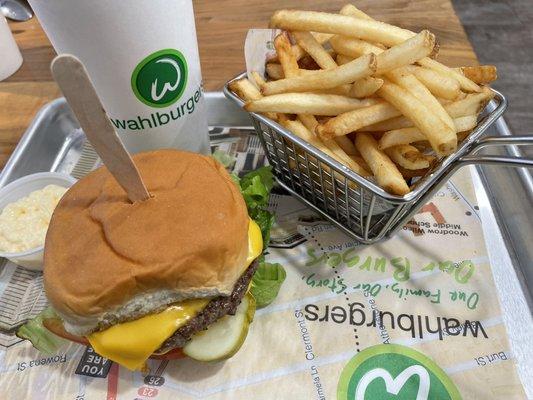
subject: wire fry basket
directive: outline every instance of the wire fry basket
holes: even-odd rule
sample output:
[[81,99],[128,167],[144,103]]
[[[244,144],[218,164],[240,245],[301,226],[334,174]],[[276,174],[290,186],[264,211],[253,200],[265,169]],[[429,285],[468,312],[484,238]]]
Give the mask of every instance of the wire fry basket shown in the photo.
[[[372,182],[362,177],[273,121],[257,113],[249,113],[278,183],[297,198],[322,215],[347,234],[362,243],[369,244],[391,237],[418,211],[459,167],[470,164],[497,164],[515,167],[533,167],[533,160],[512,157],[480,156],[473,155],[481,148],[492,145],[518,145],[533,144],[533,137],[488,137],[481,139],[481,135],[503,114],[507,106],[507,101],[501,93],[494,91],[495,97],[492,104],[487,107],[477,126],[466,139],[459,144],[456,152],[438,161],[426,175],[411,185],[412,191],[403,196],[390,194]],[[244,72],[226,83],[224,90],[226,96],[242,107],[244,102],[230,90],[228,85],[233,81],[246,77]]]

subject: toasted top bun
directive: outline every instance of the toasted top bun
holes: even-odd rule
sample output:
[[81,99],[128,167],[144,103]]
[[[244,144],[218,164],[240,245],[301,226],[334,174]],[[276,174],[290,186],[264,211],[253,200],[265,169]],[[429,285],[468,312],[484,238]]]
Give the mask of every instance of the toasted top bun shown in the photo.
[[83,335],[121,321],[131,320],[163,309],[172,303],[185,299],[229,295],[236,281],[246,268],[249,219],[245,203],[239,190],[223,167],[212,158],[192,153],[174,150],[161,150],[137,154],[133,158],[152,197],[148,200],[131,204],[123,190],[104,166],[79,181],[64,195],[53,214],[45,241],[44,278],[46,294],[52,305],[64,321],[66,330],[74,334]]

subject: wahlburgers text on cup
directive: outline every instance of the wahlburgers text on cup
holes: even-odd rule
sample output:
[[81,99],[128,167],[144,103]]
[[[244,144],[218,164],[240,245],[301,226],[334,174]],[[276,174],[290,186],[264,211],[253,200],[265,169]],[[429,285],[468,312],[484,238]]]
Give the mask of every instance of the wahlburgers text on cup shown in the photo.
[[82,0],[52,0],[42,1],[30,0],[31,5],[58,54],[69,53],[78,57],[85,65],[110,119],[129,151],[136,152],[161,148],[176,148],[209,154],[209,145],[207,121],[192,4],[191,0],[152,0],[148,8],[145,1],[137,0],[124,1],[89,2]]

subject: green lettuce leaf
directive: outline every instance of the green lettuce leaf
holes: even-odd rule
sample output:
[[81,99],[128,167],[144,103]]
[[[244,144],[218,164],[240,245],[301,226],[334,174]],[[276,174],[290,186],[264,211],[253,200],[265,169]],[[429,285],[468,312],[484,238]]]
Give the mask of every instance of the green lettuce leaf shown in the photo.
[[212,155],[212,157],[220,163],[226,168],[228,168],[234,164],[236,160],[236,158],[220,150],[216,150]]
[[267,306],[276,298],[279,292],[280,288],[286,277],[286,270],[278,263],[268,263],[263,261],[260,264],[252,279],[251,286],[251,292],[256,301],[256,307],[261,308]]
[[274,221],[274,215],[266,209],[268,205],[269,197],[274,184],[274,180],[271,167],[265,166],[248,173],[241,178],[239,184],[241,188],[241,192],[246,203],[249,215],[260,227],[263,237],[264,249],[267,249],[270,239],[270,231]]
[[46,354],[52,354],[56,353],[58,349],[64,342],[64,340],[51,332],[43,324],[43,320],[50,318],[59,318],[55,312],[51,307],[48,307],[35,317],[27,322],[19,328],[16,334],[19,338],[31,341],[34,347]]
[[268,203],[269,193],[266,186],[262,182],[260,176],[255,176],[249,181],[247,186],[243,186],[243,180],[241,180],[241,190],[246,203],[249,209],[253,210],[260,207],[264,207]]
[[244,191],[250,184],[254,180],[257,176],[263,185],[264,185],[267,192],[270,193],[274,185],[274,179],[271,166],[264,166],[257,169],[246,174],[241,180],[241,186]]
[[[246,174],[240,179],[239,184],[251,218],[258,224],[261,230],[264,245],[263,250],[267,249],[270,239],[270,234],[271,228],[274,222],[274,215],[267,209],[270,193],[274,185],[274,179],[271,166],[265,166]],[[251,292],[256,301],[256,307],[261,308],[267,306],[277,297],[281,286],[286,277],[286,273],[283,267],[279,264],[268,263],[264,261],[264,255],[261,255],[258,268],[253,277],[251,283]]]
[[230,177],[237,186],[240,187],[240,178],[234,173],[230,173]]

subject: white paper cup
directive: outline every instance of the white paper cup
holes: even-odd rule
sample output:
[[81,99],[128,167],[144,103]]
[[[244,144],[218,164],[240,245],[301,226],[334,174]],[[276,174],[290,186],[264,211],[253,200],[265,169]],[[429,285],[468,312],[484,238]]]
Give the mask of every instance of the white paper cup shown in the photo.
[[76,0],[30,0],[30,3],[57,52],[74,54],[84,63],[107,113],[129,151],[134,152],[163,148],[177,148],[209,154],[208,130],[196,36],[194,14],[191,0],[114,0],[98,1]]
[[22,56],[16,43],[5,17],[0,12],[0,81],[4,80],[16,72],[20,67],[23,61]]
[[[0,189],[0,212],[9,204],[29,195],[31,192],[42,189],[46,186],[52,184],[68,188],[76,182],[76,179],[69,175],[49,172],[43,172],[25,176],[12,182]],[[0,257],[8,259],[16,264],[31,270],[42,270],[43,265],[44,245],[22,252],[10,253],[4,252],[0,252]]]

